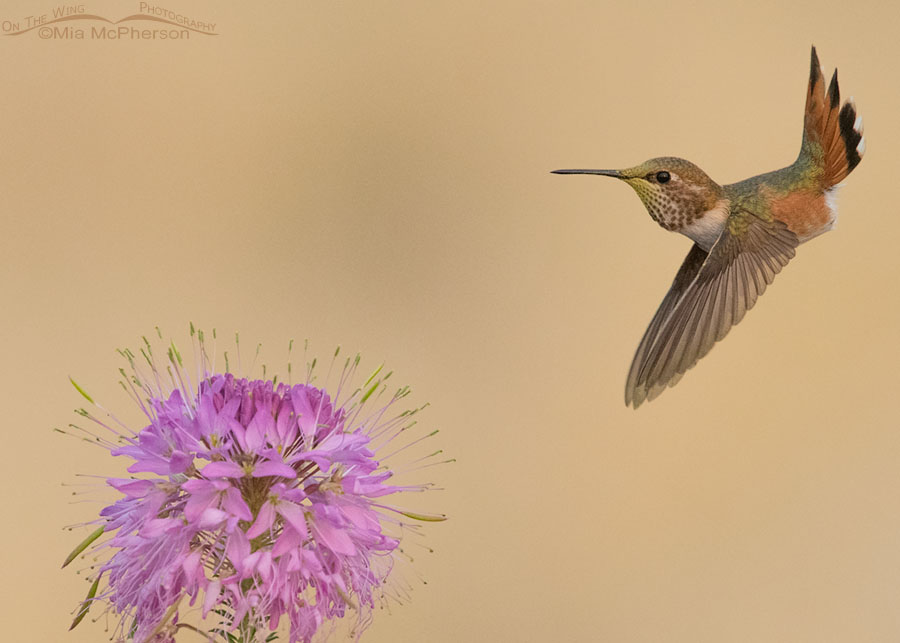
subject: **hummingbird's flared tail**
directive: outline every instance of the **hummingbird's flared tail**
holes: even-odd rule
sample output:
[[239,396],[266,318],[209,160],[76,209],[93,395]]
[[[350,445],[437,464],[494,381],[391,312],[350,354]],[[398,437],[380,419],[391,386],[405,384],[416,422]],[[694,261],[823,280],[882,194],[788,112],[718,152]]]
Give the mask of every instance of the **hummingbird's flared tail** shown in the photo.
[[838,184],[853,170],[860,161],[865,151],[862,120],[857,114],[852,98],[841,106],[836,69],[826,92],[822,73],[815,47],[812,47],[810,75],[805,112],[803,141],[798,163],[806,165],[816,174],[821,175],[822,189],[827,189]]

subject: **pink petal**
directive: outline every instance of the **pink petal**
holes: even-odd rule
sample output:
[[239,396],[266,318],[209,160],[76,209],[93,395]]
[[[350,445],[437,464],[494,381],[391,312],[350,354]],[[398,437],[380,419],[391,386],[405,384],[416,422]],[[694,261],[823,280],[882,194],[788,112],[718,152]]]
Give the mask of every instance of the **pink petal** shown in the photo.
[[211,529],[220,526],[228,518],[228,514],[222,510],[210,507],[203,511],[199,519],[198,526],[202,529]]
[[187,453],[175,450],[170,457],[170,470],[171,474],[185,473],[193,463],[193,456]]
[[277,630],[280,619],[282,612],[279,606],[275,605],[270,608],[269,625],[269,629],[273,631]]
[[308,549],[300,550],[301,563],[301,567],[306,570],[313,576],[318,576],[323,574],[323,569],[318,557],[314,551]]
[[245,438],[247,445],[247,449],[252,452],[258,452],[265,443],[265,438],[269,427],[273,422],[270,408],[264,407],[258,410],[249,424],[247,428]]
[[295,412],[298,417],[299,430],[306,439],[315,434],[316,426],[316,413],[312,408],[305,388],[299,387],[295,387],[291,393],[291,398]]
[[256,567],[257,571],[264,583],[268,583],[272,577],[273,572],[272,567],[272,553],[267,550],[263,550],[260,559]]
[[155,482],[148,480],[118,479],[113,478],[106,480],[108,484],[124,494],[128,497],[136,498],[145,496],[151,489],[155,487]]
[[357,495],[363,495],[371,497],[376,497],[389,494],[399,490],[399,487],[382,484],[392,477],[393,473],[389,471],[384,473],[375,475],[358,477],[353,479],[351,484],[347,478],[343,483],[345,491],[350,491]]
[[158,456],[149,456],[144,454],[135,463],[128,467],[127,471],[131,473],[137,473],[144,472],[155,473],[161,475],[168,475],[170,466],[168,461]]
[[186,557],[182,563],[182,567],[189,579],[194,579],[197,572],[200,567],[201,555],[199,551],[194,551]]
[[216,428],[224,431],[229,427],[229,420],[234,420],[235,414],[239,407],[241,402],[241,397],[235,396],[228,400],[216,416]]
[[279,444],[290,444],[295,439],[297,431],[297,424],[296,417],[292,412],[291,404],[285,400],[280,407],[276,423],[276,431]]
[[300,503],[309,496],[304,489],[298,488],[287,489],[282,483],[278,483],[273,486],[273,490],[279,486],[284,490],[280,490],[278,494],[280,498],[292,501],[296,503]]
[[203,395],[201,398],[196,421],[201,435],[206,436],[210,435],[214,428],[217,414],[211,396]]
[[205,591],[205,596],[202,608],[202,616],[205,618],[218,601],[221,589],[221,582],[218,580],[214,580],[210,582]]
[[336,553],[342,554],[350,556],[356,554],[356,548],[346,531],[334,527],[324,520],[320,520],[314,523],[314,529],[316,533],[317,540],[321,541],[324,545]]
[[247,537],[252,539],[257,537],[270,529],[274,521],[275,512],[271,502],[266,501],[260,509],[255,522],[247,531]]
[[279,498],[284,497],[288,491],[287,487],[284,482],[278,482],[273,484],[270,490],[271,494]]
[[230,420],[228,424],[231,433],[235,438],[241,449],[246,452],[249,451],[245,437],[245,430],[242,424],[236,420]]
[[292,479],[297,477],[296,471],[288,465],[281,462],[269,460],[258,464],[254,467],[252,477],[278,476]]
[[[298,549],[294,548],[290,550],[290,555],[282,559],[279,563],[284,571],[291,573],[301,571],[301,560],[298,553],[304,551],[304,549]],[[275,553],[273,549],[273,557]]]
[[190,479],[181,484],[182,489],[191,493],[195,493],[210,490],[221,491],[227,489],[231,485],[227,481],[221,480]]
[[291,502],[282,500],[276,507],[277,512],[305,539],[308,535],[308,530],[304,510],[299,506]]
[[218,498],[218,492],[214,489],[201,490],[190,495],[185,505],[184,513],[187,520],[192,522],[197,520],[204,512],[211,507]]
[[340,510],[358,529],[366,531],[380,532],[380,524],[374,511],[365,508],[352,505],[340,506]]
[[231,618],[232,620],[231,631],[235,631],[239,628],[244,617],[251,608],[249,601],[242,596],[240,596],[234,609],[234,613]]
[[146,522],[140,531],[140,535],[145,537],[152,538],[177,528],[181,525],[180,521],[170,518],[164,518],[162,519],[152,519]]
[[227,511],[240,519],[249,521],[253,519],[252,513],[249,507],[242,497],[241,493],[237,488],[231,487],[225,492],[222,507]]
[[301,546],[304,538],[288,525],[283,530],[281,535],[276,541],[273,547],[272,552],[273,557],[278,557],[290,551],[295,550]]
[[237,569],[241,569],[242,561],[250,555],[250,544],[245,534],[239,530],[235,530],[228,539],[226,550],[227,555],[233,566]]
[[256,566],[262,552],[261,551],[257,551],[250,554],[241,561],[241,565],[244,576],[251,576],[256,570]]
[[244,472],[242,468],[234,462],[224,461],[215,461],[205,466],[201,472],[203,476],[207,478],[216,477],[224,477],[239,478],[244,477]]
[[330,468],[332,463],[330,458],[323,454],[318,449],[306,452],[301,452],[289,457],[289,461],[294,462],[307,460],[313,462],[321,469],[323,473],[327,473]]

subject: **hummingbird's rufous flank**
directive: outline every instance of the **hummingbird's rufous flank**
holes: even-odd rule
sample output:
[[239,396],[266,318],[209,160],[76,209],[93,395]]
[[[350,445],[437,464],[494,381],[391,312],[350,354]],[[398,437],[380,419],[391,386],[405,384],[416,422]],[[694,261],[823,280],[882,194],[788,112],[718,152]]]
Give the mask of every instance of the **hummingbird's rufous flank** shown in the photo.
[[729,185],[718,185],[694,164],[681,158],[659,157],[625,170],[556,170],[557,174],[591,174],[619,178],[633,187],[652,217],[663,228],[686,235],[695,242],[639,344],[626,380],[625,403],[637,407],[672,385],[736,325],[793,256],[798,245],[832,228],[837,218],[836,195],[841,181],[856,167],[864,153],[863,127],[852,99],[841,105],[836,69],[826,92],[819,59],[813,46],[800,154],[792,165]]

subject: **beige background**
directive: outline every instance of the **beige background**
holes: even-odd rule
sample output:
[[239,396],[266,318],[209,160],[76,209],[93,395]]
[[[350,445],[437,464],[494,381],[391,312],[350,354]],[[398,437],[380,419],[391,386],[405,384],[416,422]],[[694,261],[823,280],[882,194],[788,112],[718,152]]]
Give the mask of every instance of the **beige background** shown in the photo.
[[[117,347],[133,345],[156,324],[186,340],[188,321],[263,342],[267,363],[281,367],[287,339],[309,337],[321,355],[338,343],[390,365],[431,407],[423,418],[459,463],[428,474],[447,488],[423,504],[452,518],[428,530],[435,553],[416,560],[429,585],[417,587],[411,603],[378,616],[366,641],[584,641],[645,642],[897,641],[900,637],[900,444],[896,389],[900,326],[897,182],[899,13],[893,2],[761,2],[741,10],[722,2],[359,2],[233,3],[164,1],[161,5],[216,23],[220,35],[181,42],[76,42],[0,36],[0,159],[4,445],[2,476],[3,639],[11,641],[107,641],[103,621],[65,631],[86,585],[58,564],[78,538],[60,526],[91,517],[99,505],[69,496],[76,473],[116,473],[115,461],[49,430],[72,421],[80,399],[65,379],[70,373],[108,406],[135,416],[117,385]],[[788,164],[798,151],[810,43],[816,43],[827,74],[839,64],[844,94],[854,94],[867,124],[868,155],[842,192],[839,228],[807,245],[740,327],[676,387],[636,413],[623,405],[624,380],[634,347],[691,243],[655,226],[628,187],[604,179],[548,175],[558,167],[623,167],[663,153],[689,157],[722,183]],[[3,3],[2,19],[49,11],[53,5],[30,0]],[[86,9],[115,19],[136,11],[138,2],[95,1]]]

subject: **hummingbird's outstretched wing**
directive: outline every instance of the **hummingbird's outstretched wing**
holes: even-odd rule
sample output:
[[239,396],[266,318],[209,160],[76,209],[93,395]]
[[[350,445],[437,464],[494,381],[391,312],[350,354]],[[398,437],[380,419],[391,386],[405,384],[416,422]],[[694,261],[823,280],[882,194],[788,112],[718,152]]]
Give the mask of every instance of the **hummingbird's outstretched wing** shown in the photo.
[[695,244],[685,259],[672,285],[639,344],[627,378],[625,395],[626,403],[635,407],[658,396],[667,386],[671,386],[738,323],[780,271],[794,255],[798,240],[785,224],[775,219],[766,220],[742,208],[733,208],[721,234],[708,253]]
[[667,293],[645,332],[634,356],[627,379],[625,397],[626,405],[634,404],[636,409],[647,397],[645,387],[638,387],[638,376],[647,360],[650,348],[657,337],[663,324],[669,317],[697,275],[709,254],[695,243],[685,259],[675,278],[671,287]]

